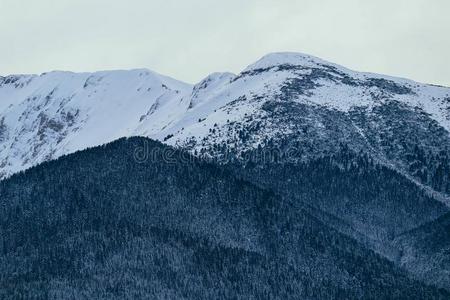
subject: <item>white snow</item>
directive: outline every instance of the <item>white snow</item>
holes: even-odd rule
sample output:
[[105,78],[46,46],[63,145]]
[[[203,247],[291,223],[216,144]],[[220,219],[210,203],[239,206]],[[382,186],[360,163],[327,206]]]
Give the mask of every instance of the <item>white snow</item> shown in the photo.
[[[282,87],[290,78],[302,78],[311,74],[311,67],[326,70],[326,66],[330,66],[354,79],[363,80],[370,78],[386,79],[410,88],[415,94],[400,95],[394,94],[384,97],[382,91],[376,87],[351,86],[323,78],[315,80],[319,86],[310,91],[312,95],[300,95],[290,100],[347,112],[355,106],[370,107],[394,100],[422,109],[450,133],[450,88],[421,84],[409,80],[376,74],[356,72],[309,55],[294,53],[273,53],[265,56],[244,70],[242,76],[226,73],[213,73],[194,86],[176,80],[145,69],[77,73],[57,71],[36,75],[20,75],[9,77],[0,77],[0,178],[47,160],[88,147],[102,144],[126,136],[140,135],[162,140],[172,135],[165,143],[180,145],[192,138],[198,141],[209,135],[211,129],[224,127],[230,122],[241,122],[246,116],[257,115],[264,101],[279,99]],[[303,66],[301,70],[292,70],[273,68],[280,65]],[[266,129],[266,135],[284,134],[273,129]],[[269,70],[249,75],[245,73],[261,69]],[[375,101],[373,95],[382,95]],[[222,136],[222,141],[226,142],[227,136]],[[334,74],[338,78],[343,76]]]

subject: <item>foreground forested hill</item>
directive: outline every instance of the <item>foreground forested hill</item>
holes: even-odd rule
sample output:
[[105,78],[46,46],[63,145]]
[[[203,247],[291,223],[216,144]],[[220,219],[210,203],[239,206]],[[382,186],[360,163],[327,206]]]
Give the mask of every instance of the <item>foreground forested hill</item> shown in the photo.
[[245,180],[237,179],[230,170],[196,159],[185,153],[144,138],[129,138],[79,152],[48,162],[0,182],[0,299],[75,299],[174,298],[207,299],[227,298],[256,299],[278,298],[283,299],[448,299],[450,294],[412,279],[392,263],[328,226],[299,206],[287,197],[259,188]]

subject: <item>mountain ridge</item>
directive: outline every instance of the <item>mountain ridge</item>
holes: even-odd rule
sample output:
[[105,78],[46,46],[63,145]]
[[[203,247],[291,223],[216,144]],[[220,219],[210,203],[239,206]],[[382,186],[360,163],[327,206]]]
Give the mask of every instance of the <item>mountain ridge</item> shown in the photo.
[[[277,53],[267,55],[238,74],[226,73],[212,73],[194,86],[144,69],[90,73],[52,72],[34,76],[20,76],[0,77],[0,179],[5,178],[41,163],[54,160],[62,156],[124,138],[139,136],[154,139],[230,170],[237,177],[257,186],[271,189],[293,205],[304,202],[307,211],[332,228],[360,242],[423,280],[424,276],[415,266],[417,257],[405,253],[420,253],[423,260],[418,263],[427,266],[440,285],[448,289],[445,273],[434,261],[403,240],[396,239],[398,235],[434,221],[449,212],[450,184],[450,89],[387,76],[353,71],[308,55],[292,53]],[[432,251],[446,253],[440,248]]]
[[[80,73],[57,71],[42,74],[0,77],[0,178],[47,160],[91,146],[99,145],[124,136],[144,136],[163,141],[168,144],[214,155],[208,148],[224,143],[237,154],[266,144],[268,140],[295,134],[297,130],[315,132],[313,137],[298,133],[297,137],[319,140],[329,131],[325,122],[341,127],[338,133],[352,136],[353,142],[342,136],[339,143],[355,144],[356,148],[375,153],[381,161],[396,168],[428,187],[428,180],[408,171],[411,162],[405,159],[408,149],[393,153],[380,143],[400,143],[391,140],[395,129],[405,135],[413,127],[394,124],[398,129],[390,127],[401,118],[417,128],[417,132],[426,132],[432,125],[438,136],[428,141],[423,150],[435,156],[446,147],[450,148],[450,89],[417,83],[409,80],[376,74],[357,72],[310,55],[290,52],[280,52],[266,55],[236,75],[231,73],[212,73],[194,86],[145,69],[106,71]],[[250,134],[250,141],[241,140],[242,130],[257,128],[257,132]],[[274,110],[286,110],[282,121],[275,119]],[[294,106],[302,118],[291,116],[287,105]],[[450,187],[444,185],[436,192],[450,193]],[[341,121],[329,119],[323,114],[335,114]],[[323,145],[309,145],[322,151]],[[312,150],[311,155],[320,155],[320,151]],[[386,132],[379,136],[379,126]],[[416,142],[407,142],[409,148]],[[393,119],[389,114],[396,110]]]

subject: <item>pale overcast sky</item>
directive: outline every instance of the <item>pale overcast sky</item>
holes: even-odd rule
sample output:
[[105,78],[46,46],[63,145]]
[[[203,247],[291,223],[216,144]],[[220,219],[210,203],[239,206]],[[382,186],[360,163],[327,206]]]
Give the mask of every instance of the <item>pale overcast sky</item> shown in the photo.
[[375,72],[410,78],[419,81],[450,86],[450,0],[444,0],[203,0],[0,0],[0,74],[25,73],[39,73],[52,70],[89,71],[113,69],[147,68],[192,83],[215,71],[227,71],[238,72],[268,52],[291,51],[311,54],[356,70]]

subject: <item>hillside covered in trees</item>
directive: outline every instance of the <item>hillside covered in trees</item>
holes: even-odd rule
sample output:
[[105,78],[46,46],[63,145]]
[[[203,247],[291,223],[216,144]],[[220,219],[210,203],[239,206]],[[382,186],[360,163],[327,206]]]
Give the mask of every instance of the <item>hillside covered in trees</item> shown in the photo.
[[[426,285],[414,279],[393,263],[365,248],[360,243],[325,224],[296,202],[301,200],[279,195],[279,190],[266,190],[236,176],[230,169],[209,163],[145,138],[129,138],[79,152],[43,164],[0,182],[0,299],[78,299],[171,298],[210,299],[225,298],[258,299],[276,298],[285,299],[362,299],[448,299],[450,295],[447,291]],[[336,164],[323,159],[318,170],[333,170]],[[136,155],[143,149],[150,155]]]

